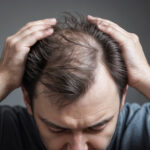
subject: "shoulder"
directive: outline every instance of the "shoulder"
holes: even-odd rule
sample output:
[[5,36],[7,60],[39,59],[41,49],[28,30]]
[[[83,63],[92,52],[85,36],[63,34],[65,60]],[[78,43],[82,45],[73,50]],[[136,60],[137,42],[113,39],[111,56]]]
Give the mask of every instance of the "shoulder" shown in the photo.
[[[19,134],[19,132],[24,132],[24,130],[22,129],[29,128],[29,130],[34,128],[35,124],[34,126],[34,121],[32,117],[33,116],[30,116],[25,107],[19,106],[13,106],[4,105],[0,106],[0,126],[3,131],[7,133],[9,131],[11,133],[17,132],[15,133]],[[15,130],[10,130],[13,128]],[[33,132],[32,130],[31,134]]]
[[119,118],[120,122],[126,125],[127,126],[131,123],[141,122],[139,123],[141,124],[145,123],[142,121],[146,121],[150,116],[150,102],[146,103],[142,105],[140,105],[136,103],[129,104],[131,103],[126,103],[123,109],[120,113]]
[[146,103],[143,105],[142,106],[138,104],[134,103],[132,104],[126,103],[123,109],[120,113],[118,121],[117,129],[116,144],[119,148],[123,150],[126,149],[130,150],[134,149],[138,150],[143,149],[150,149],[150,145],[149,141],[150,137],[150,103]]
[[11,113],[15,113],[16,114],[22,112],[22,113],[25,112],[26,114],[27,111],[25,107],[17,105],[15,106],[4,105],[0,105],[0,113],[4,114]]
[[3,105],[1,106],[0,107],[0,147],[2,147],[6,149],[21,149],[19,150],[26,149],[41,149],[42,145],[38,131],[35,123],[33,117],[29,115],[26,108],[21,106],[11,106]]
[[3,105],[1,106],[0,107],[0,121],[6,122],[7,124],[7,122],[12,123],[10,122],[18,123],[18,121],[22,121],[20,120],[24,121],[24,122],[28,120],[28,121],[30,120],[31,122],[32,118],[28,113],[25,107],[21,106],[13,106]]

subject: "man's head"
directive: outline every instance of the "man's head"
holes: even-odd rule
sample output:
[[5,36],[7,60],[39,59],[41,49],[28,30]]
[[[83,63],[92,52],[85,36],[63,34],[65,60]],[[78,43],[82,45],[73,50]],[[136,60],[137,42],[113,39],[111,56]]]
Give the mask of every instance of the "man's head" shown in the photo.
[[[84,150],[91,149],[89,150],[98,149],[106,149],[111,139],[115,129],[120,108],[124,101],[126,93],[127,77],[127,71],[118,45],[112,38],[105,34],[96,27],[96,25],[90,23],[83,17],[76,18],[68,13],[62,20],[57,20],[58,24],[54,28],[54,32],[51,36],[39,41],[33,46],[32,46],[28,56],[23,81],[24,90],[23,91],[29,113],[33,115],[42,138],[43,142],[48,149],[57,150],[80,149]],[[101,123],[98,126],[97,123]]]

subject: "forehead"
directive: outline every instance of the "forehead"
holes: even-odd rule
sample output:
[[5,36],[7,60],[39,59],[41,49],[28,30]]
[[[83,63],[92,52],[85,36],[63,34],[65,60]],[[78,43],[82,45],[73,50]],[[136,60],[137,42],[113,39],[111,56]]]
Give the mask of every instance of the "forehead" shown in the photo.
[[95,82],[93,85],[85,95],[76,101],[70,104],[62,109],[57,109],[59,108],[52,103],[50,98],[45,96],[40,96],[35,100],[34,109],[37,113],[46,118],[58,124],[62,124],[66,126],[71,125],[77,126],[78,123],[78,125],[91,124],[91,123],[104,118],[105,117],[109,117],[113,114],[119,111],[119,94],[116,85],[108,72],[105,68],[105,67],[101,65],[97,70],[96,75]]

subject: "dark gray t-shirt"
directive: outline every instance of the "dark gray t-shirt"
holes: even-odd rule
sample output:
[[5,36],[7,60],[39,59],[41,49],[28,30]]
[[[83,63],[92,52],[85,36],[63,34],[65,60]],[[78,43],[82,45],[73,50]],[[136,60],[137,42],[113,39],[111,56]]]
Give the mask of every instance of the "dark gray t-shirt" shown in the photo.
[[[15,107],[8,106],[4,105],[6,106],[0,106],[0,150],[45,150],[45,148],[41,141],[36,125],[33,119],[28,113],[26,109],[26,108],[19,106],[13,106]],[[132,104],[126,103],[121,113],[120,113],[115,133],[109,146],[108,150],[150,150],[150,103],[147,103],[142,106],[141,106],[137,104]]]

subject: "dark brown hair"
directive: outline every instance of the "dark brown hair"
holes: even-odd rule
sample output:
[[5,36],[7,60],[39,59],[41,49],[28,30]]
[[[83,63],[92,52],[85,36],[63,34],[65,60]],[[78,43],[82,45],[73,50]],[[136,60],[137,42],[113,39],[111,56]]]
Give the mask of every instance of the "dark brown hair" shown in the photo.
[[57,19],[58,23],[54,28],[54,33],[50,36],[37,42],[37,43],[32,46],[27,59],[25,71],[23,79],[23,84],[27,91],[31,102],[32,107],[34,97],[39,94],[35,92],[37,83],[41,83],[45,88],[45,93],[49,94],[51,101],[57,102],[61,102],[60,105],[63,106],[63,104],[68,104],[78,99],[85,94],[94,82],[95,76],[95,71],[99,62],[104,63],[107,67],[118,88],[119,93],[121,98],[125,87],[127,83],[127,70],[122,56],[121,51],[117,43],[108,35],[99,30],[97,26],[87,21],[86,17],[78,14],[77,16],[70,13],[64,13],[61,19]]

